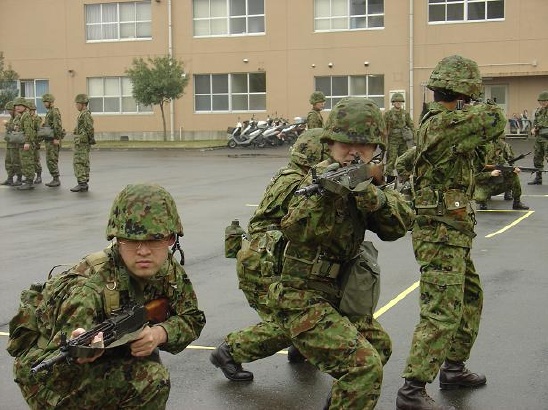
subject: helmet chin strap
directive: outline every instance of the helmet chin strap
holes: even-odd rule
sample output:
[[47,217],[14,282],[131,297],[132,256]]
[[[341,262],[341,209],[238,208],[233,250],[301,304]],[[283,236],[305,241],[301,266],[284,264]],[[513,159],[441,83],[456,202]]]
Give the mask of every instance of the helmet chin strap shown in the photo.
[[179,237],[181,237],[177,234],[175,234],[175,240],[171,248],[172,253],[175,254],[175,251],[178,251],[180,255],[180,264],[183,265],[185,261],[184,252],[181,247],[179,241]]

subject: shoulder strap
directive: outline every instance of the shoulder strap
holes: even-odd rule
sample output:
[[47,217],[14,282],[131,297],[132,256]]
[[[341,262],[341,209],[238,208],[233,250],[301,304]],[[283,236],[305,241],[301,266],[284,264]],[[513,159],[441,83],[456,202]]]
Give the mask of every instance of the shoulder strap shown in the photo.
[[[106,316],[109,317],[111,312],[120,308],[120,296],[117,283],[115,278],[110,278],[106,285],[102,288]],[[85,259],[94,272],[98,272],[109,259],[109,255],[103,250],[86,256]]]

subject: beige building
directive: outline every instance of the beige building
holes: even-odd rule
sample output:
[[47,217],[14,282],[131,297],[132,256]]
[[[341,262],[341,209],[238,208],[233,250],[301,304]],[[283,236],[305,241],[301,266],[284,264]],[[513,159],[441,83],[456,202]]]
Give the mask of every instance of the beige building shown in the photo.
[[0,48],[6,61],[21,76],[18,86],[23,96],[35,99],[42,112],[41,95],[46,92],[54,94],[67,130],[72,130],[77,113],[73,101],[77,93],[89,94],[98,139],[118,139],[123,135],[133,139],[162,138],[162,120],[159,108],[138,107],[131,95],[131,84],[124,73],[135,57],[172,55],[183,62],[190,80],[184,96],[167,107],[168,138],[175,140],[225,138],[226,128],[253,115],[257,118],[305,116],[310,108],[308,97],[315,90],[322,90],[328,98],[327,109],[346,95],[368,96],[384,108],[390,107],[390,95],[395,91],[403,92],[414,120],[418,120],[424,98],[430,100],[431,94],[424,86],[433,67],[444,55],[459,54],[477,60],[484,78],[486,98],[495,98],[509,116],[527,109],[531,115],[536,107],[538,92],[548,88],[548,37],[545,26],[548,15],[548,0],[155,0],[149,1],[69,0],[2,0],[0,4]]

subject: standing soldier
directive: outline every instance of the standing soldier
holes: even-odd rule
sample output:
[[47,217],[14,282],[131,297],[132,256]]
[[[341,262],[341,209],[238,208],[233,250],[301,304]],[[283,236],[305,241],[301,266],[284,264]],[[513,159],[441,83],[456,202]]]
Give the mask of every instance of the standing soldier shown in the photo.
[[434,102],[429,105],[429,110],[422,119],[418,133],[412,176],[415,209],[417,214],[412,232],[413,251],[420,268],[420,320],[415,329],[407,362],[402,375],[405,379],[404,385],[398,390],[396,404],[397,410],[438,410],[455,408],[438,405],[426,392],[426,383],[431,383],[439,372],[440,387],[445,390],[480,386],[486,384],[486,376],[468,370],[465,366],[478,333],[483,303],[483,293],[479,276],[470,257],[475,223],[471,201],[477,172],[485,165],[479,158],[478,151],[485,144],[498,138],[504,131],[506,119],[499,107],[493,103],[466,105],[482,93],[482,80],[477,62],[455,55],[440,60],[431,74],[426,86],[434,92]]
[[307,116],[307,129],[319,128],[323,128],[323,118],[320,112],[324,109],[325,101],[326,101],[324,93],[320,91],[316,91],[311,94],[309,101],[312,106],[311,110]]
[[50,127],[53,134],[51,138],[45,138],[46,157],[46,161],[48,169],[53,179],[44,185],[50,187],[56,187],[60,186],[59,176],[60,176],[58,163],[59,161],[59,154],[62,140],[64,136],[64,132],[62,126],[61,115],[59,109],[54,106],[55,97],[51,94],[47,93],[42,96],[42,100],[47,111],[44,121],[44,125]]
[[21,160],[22,172],[24,179],[22,185],[17,188],[19,190],[30,190],[34,188],[33,183],[35,175],[35,155],[34,150],[36,139],[36,130],[34,121],[29,111],[31,106],[31,102],[22,97],[18,97],[14,101],[15,110],[20,116],[14,120],[15,130],[23,132],[24,136],[24,143],[20,147],[19,151]]
[[[41,173],[42,175],[42,169],[40,156],[40,152],[42,137],[37,135],[34,145],[34,162],[36,177],[34,180],[34,184],[41,184],[42,182]],[[38,134],[38,132],[42,124],[42,120],[36,112],[36,106],[33,100],[29,101],[30,107],[29,111],[31,115],[36,133]]]
[[94,133],[93,119],[88,108],[89,100],[87,94],[78,94],[75,98],[76,107],[79,112],[76,126],[74,130],[74,150],[73,165],[74,171],[78,184],[69,190],[73,192],[88,192],[88,187],[90,168],[90,151],[91,145],[95,144]]
[[536,136],[534,147],[534,167],[538,169],[534,180],[528,183],[530,185],[542,185],[542,172],[544,169],[544,164],[545,160],[548,160],[548,91],[542,91],[537,98],[540,105],[537,109],[535,113],[533,124],[532,134]]
[[384,113],[384,119],[386,126],[388,144],[385,173],[387,176],[387,182],[390,183],[395,179],[394,172],[396,159],[405,152],[410,146],[414,145],[414,125],[410,115],[402,106],[405,100],[401,93],[394,93],[391,99],[392,108]]
[[[15,142],[7,141],[6,146],[5,166],[7,174],[7,179],[0,184],[0,185],[15,186],[20,186],[22,183],[22,178],[21,163],[19,149],[19,144]],[[5,108],[10,113],[10,119],[5,122],[6,134],[7,139],[14,130],[14,122],[16,115],[13,101],[6,103]],[[14,182],[14,175],[18,178]]]

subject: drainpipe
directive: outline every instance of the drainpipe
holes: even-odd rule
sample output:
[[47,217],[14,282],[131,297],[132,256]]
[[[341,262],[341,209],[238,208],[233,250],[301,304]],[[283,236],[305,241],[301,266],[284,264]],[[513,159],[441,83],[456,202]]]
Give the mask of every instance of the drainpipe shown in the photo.
[[[168,0],[168,53],[169,57],[173,57],[173,44],[172,29],[173,31],[172,24],[172,0]],[[172,99],[170,102],[170,141],[174,141],[174,102]]]
[[413,25],[414,17],[414,0],[409,0],[409,99],[408,97],[409,105],[409,111],[412,119],[413,118],[414,108],[414,29]]

